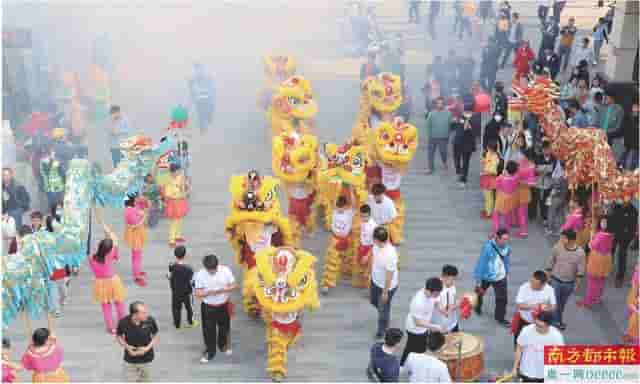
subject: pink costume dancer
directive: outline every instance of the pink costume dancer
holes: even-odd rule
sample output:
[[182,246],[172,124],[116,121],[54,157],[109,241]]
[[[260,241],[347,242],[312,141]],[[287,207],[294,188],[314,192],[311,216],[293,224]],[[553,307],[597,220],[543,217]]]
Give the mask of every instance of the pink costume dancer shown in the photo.
[[496,233],[498,229],[503,228],[510,230],[512,223],[512,219],[513,213],[516,208],[515,204],[516,192],[518,185],[518,180],[516,176],[512,174],[502,174],[496,180],[496,201],[493,216],[493,228]]
[[519,236],[524,238],[528,236],[528,206],[531,201],[531,186],[535,185],[537,180],[536,179],[535,166],[528,159],[523,157],[519,163],[518,172],[515,174],[518,180],[517,197],[517,207],[515,213],[517,216],[517,221],[519,228]]
[[94,299],[101,304],[105,323],[108,333],[115,333],[115,329],[112,314],[112,306],[115,305],[118,321],[126,316],[124,301],[126,295],[126,291],[119,277],[113,270],[113,265],[118,259],[118,249],[111,239],[105,239],[100,242],[97,252],[89,260],[90,266],[95,276]]
[[145,208],[147,207],[146,200],[134,196],[130,196],[126,203],[124,215],[126,227],[124,238],[131,250],[132,266],[134,281],[137,285],[146,286],[145,276],[147,275],[141,269],[143,250],[146,240],[145,213]]
[[612,247],[614,238],[612,234],[602,230],[597,232],[593,235],[589,244],[591,250],[587,262],[587,284],[585,299],[577,304],[588,308],[595,304],[600,303],[603,292],[605,286],[606,278],[612,270]]

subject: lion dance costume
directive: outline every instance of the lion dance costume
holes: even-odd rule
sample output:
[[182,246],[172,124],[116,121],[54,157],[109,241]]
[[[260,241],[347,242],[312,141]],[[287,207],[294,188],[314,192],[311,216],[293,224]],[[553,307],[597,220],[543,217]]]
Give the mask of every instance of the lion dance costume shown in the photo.
[[261,309],[254,292],[254,285],[257,278],[256,263],[256,253],[263,249],[272,245],[278,246],[291,245],[292,241],[291,225],[288,219],[281,214],[279,202],[277,196],[278,179],[270,177],[262,177],[258,188],[254,191],[250,191],[248,176],[232,176],[230,184],[230,191],[232,195],[231,213],[225,221],[225,230],[229,237],[230,244],[236,255],[236,262],[243,267],[243,286],[242,290],[244,311],[256,318],[260,313]]
[[274,381],[281,381],[287,374],[288,349],[301,337],[301,327],[300,316],[305,307],[313,310],[320,307],[314,267],[316,260],[314,256],[305,251],[287,247],[269,247],[264,249],[256,255],[257,278],[254,282],[255,294],[264,311],[263,317],[266,324],[266,338],[268,355],[267,370]]
[[271,100],[271,106],[267,112],[267,116],[272,128],[272,135],[276,136],[284,132],[289,132],[293,131],[303,134],[311,133],[313,125],[313,119],[316,115],[318,111],[318,106],[314,99],[312,90],[309,81],[300,76],[292,76],[280,84],[273,96]]
[[288,201],[288,214],[292,224],[294,239],[294,244],[299,245],[301,237],[303,232],[312,233],[315,227],[313,204],[316,197],[316,176],[318,161],[318,146],[316,137],[309,134],[301,135],[292,131],[286,133],[284,132],[273,138],[272,153],[272,167],[274,173],[284,185]]
[[[318,178],[319,200],[324,209],[325,223],[330,223],[333,215],[333,210],[339,196],[344,195],[355,197],[355,201],[349,202],[355,213],[367,200],[365,167],[366,149],[362,146],[349,143],[339,146],[329,142],[324,148],[325,156],[322,162]],[[368,283],[368,267],[357,262],[355,255],[356,246],[360,238],[360,220],[358,215],[354,215],[348,249],[344,250],[337,250],[338,241],[332,237],[327,251],[321,285],[327,287],[335,287],[340,274],[352,277],[352,286],[357,287],[366,287]]]
[[266,111],[269,108],[273,94],[275,93],[282,82],[295,74],[296,70],[296,63],[292,56],[280,56],[272,55],[263,57],[264,62],[265,78],[265,86],[260,93],[259,102],[260,107]]

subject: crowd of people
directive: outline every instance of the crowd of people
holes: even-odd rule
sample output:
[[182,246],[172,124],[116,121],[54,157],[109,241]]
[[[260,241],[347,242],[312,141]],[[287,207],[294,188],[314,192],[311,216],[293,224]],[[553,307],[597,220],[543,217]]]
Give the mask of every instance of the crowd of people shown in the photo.
[[[482,317],[485,292],[492,287],[496,298],[493,317],[498,325],[510,330],[514,338],[514,362],[511,374],[527,382],[543,382],[544,370],[541,345],[562,345],[567,324],[562,319],[568,301],[584,284],[587,292],[576,304],[582,309],[598,311],[608,275],[615,269],[615,286],[620,289],[627,278],[628,250],[638,244],[638,213],[635,201],[617,201],[596,210],[587,190],[569,190],[562,162],[554,157],[549,140],[545,138],[534,115],[525,112],[519,120],[511,116],[507,93],[514,90],[495,79],[511,58],[517,84],[532,73],[545,74],[561,83],[561,94],[557,102],[571,127],[603,129],[612,145],[623,139],[625,148],[617,160],[621,168],[632,170],[638,167],[638,102],[636,98],[630,111],[616,103],[618,96],[597,71],[601,48],[611,27],[604,19],[599,20],[591,36],[576,40],[578,33],[573,17],[560,27],[561,14],[566,1],[539,1],[541,40],[537,55],[526,38],[519,14],[504,0],[495,12],[491,1],[454,1],[455,31],[461,38],[472,33],[471,18],[477,14],[484,24],[495,17],[495,32],[482,53],[478,78],[473,77],[477,64],[471,56],[460,57],[451,49],[446,59],[437,55],[427,69],[427,81],[422,90],[425,97],[424,131],[427,143],[427,175],[435,174],[435,151],[439,152],[443,170],[447,173],[450,144],[460,187],[466,188],[474,152],[481,150],[479,182],[485,199],[481,217],[492,220],[489,239],[483,244],[473,272],[461,271],[453,264],[444,265],[439,276],[431,276],[413,296],[403,330],[389,327],[393,299],[400,281],[397,245],[385,226],[399,215],[381,183],[373,184],[367,205],[353,207],[349,198],[337,199],[330,230],[337,241],[350,232],[354,214],[362,216],[360,252],[370,267],[370,302],[379,315],[367,373],[372,381],[395,382],[405,370],[412,382],[451,381],[450,371],[437,356],[446,343],[446,335],[460,332],[462,295],[457,294],[456,281],[462,273],[471,274],[476,282],[474,312]],[[219,351],[231,356],[230,326],[234,315],[230,294],[239,288],[230,268],[221,264],[213,253],[202,258],[202,269],[196,273],[189,265],[181,223],[189,211],[186,143],[182,141],[176,154],[171,154],[165,181],[159,183],[157,174],[149,175],[141,194],[128,196],[124,208],[125,242],[130,249],[134,284],[144,287],[148,278],[142,267],[147,227],[152,227],[162,212],[170,222],[169,244],[175,258],[168,268],[173,324],[176,329],[198,327],[192,301],[199,299],[205,351],[200,363],[211,362]],[[14,177],[12,168],[3,168],[3,238],[7,254],[18,252],[20,238],[31,232],[42,230],[55,231],[61,222],[67,163],[79,154],[64,128],[48,126],[26,147],[32,174],[48,203],[47,214],[32,209],[32,197]],[[89,257],[88,266],[94,276],[94,300],[101,306],[106,330],[122,346],[126,381],[151,381],[151,365],[159,338],[159,326],[142,301],[133,301],[126,308],[127,288],[113,268],[120,257],[118,236],[100,219],[105,234]],[[18,369],[33,371],[33,381],[69,381],[62,365],[64,352],[54,332],[41,327],[33,332],[29,347],[18,364],[10,359],[11,342],[3,337],[3,382],[12,382]],[[518,287],[512,319],[507,319],[508,289],[513,248],[510,244],[512,235],[527,238],[538,217],[546,235],[556,243],[529,279]],[[406,121],[416,120],[405,73],[405,55],[401,34],[389,47],[370,49],[361,70],[361,80],[386,70],[402,77],[405,100],[397,113]],[[190,85],[202,130],[211,125],[213,86],[200,67],[196,67],[196,76]],[[134,132],[118,105],[110,106],[110,151],[114,169],[122,160],[119,143]],[[79,271],[63,266],[51,276],[52,312],[60,318],[69,299],[70,281]],[[636,265],[626,309],[631,317],[622,342],[638,344],[638,328],[640,269]],[[442,4],[431,0],[429,18],[430,37],[437,38],[434,22]],[[410,1],[410,21],[420,23],[420,1]],[[182,324],[182,306],[187,312],[186,324]],[[328,294],[331,284],[324,284],[321,291]],[[31,224],[22,225],[26,213]]]

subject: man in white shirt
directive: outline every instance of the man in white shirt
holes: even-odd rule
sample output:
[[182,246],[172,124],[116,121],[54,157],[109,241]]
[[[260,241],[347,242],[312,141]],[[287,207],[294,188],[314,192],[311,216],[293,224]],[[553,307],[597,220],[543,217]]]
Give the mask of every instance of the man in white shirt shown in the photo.
[[516,309],[518,312],[519,320],[514,337],[514,343],[516,343],[521,330],[526,326],[534,323],[534,313],[538,313],[542,311],[554,312],[556,307],[556,300],[553,288],[547,283],[548,277],[546,273],[541,270],[536,270],[533,274],[529,281],[520,286],[516,299]]
[[445,338],[443,334],[439,332],[432,332],[429,337],[428,342],[429,353],[417,353],[413,352],[409,354],[406,360],[405,367],[409,374],[409,382],[416,383],[452,382],[447,365],[435,356],[445,343]]
[[370,295],[370,303],[378,309],[378,323],[376,335],[376,339],[381,339],[389,325],[391,302],[398,285],[398,256],[395,247],[390,243],[388,231],[383,227],[377,227],[374,231],[374,244],[372,252]]
[[[378,225],[384,226],[388,229],[390,224],[395,220],[398,215],[394,202],[389,197],[385,195],[386,187],[382,184],[374,184],[371,189],[371,193],[368,200],[368,203],[371,209],[371,216]],[[391,238],[392,243],[396,244],[396,239]]]
[[[322,284],[321,293],[324,295],[328,294],[330,288],[335,288],[337,283],[345,256],[345,252],[349,249],[350,243],[350,238],[353,222],[354,213],[348,199],[344,196],[339,196],[332,214],[331,223],[331,235],[325,259],[324,268],[321,284]],[[355,200],[352,196],[351,201]]]
[[238,287],[231,271],[227,266],[218,265],[218,258],[212,254],[204,257],[203,262],[204,268],[197,272],[193,278],[196,297],[202,300],[201,311],[203,333],[206,350],[200,361],[205,364],[215,357],[217,346],[221,352],[231,355],[232,351],[229,338],[230,320],[233,310],[233,305],[229,300],[230,293]]
[[360,207],[360,233],[359,242],[357,245],[357,258],[352,273],[352,285],[356,288],[366,288],[370,279],[369,272],[370,271],[371,255],[373,247],[373,233],[376,227],[378,226],[371,216],[371,209],[369,205],[365,204]]
[[518,376],[524,382],[544,382],[544,346],[560,346],[564,345],[564,339],[561,333],[554,327],[550,325],[553,317],[551,312],[541,312],[536,319],[534,324],[530,324],[523,328],[517,340],[517,345],[515,353],[514,362],[512,373],[514,378]]
[[443,333],[459,332],[456,293],[455,281],[458,275],[458,269],[452,265],[445,265],[442,270],[442,273],[440,279],[443,284],[443,288],[439,296],[437,305],[434,313],[433,320],[434,323],[440,325]]
[[432,317],[436,309],[439,297],[443,287],[442,281],[436,277],[432,277],[427,280],[424,288],[418,291],[411,300],[410,309],[405,322],[405,327],[407,335],[407,340],[403,354],[399,363],[403,367],[409,353],[413,352],[422,354],[426,352],[427,341],[432,330],[441,332],[443,328],[432,321]]

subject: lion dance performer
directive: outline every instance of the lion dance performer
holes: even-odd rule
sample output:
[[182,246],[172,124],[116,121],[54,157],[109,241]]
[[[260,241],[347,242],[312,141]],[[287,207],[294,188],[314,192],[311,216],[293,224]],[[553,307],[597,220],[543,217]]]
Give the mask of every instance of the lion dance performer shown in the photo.
[[[322,162],[318,178],[319,201],[324,208],[325,222],[332,225],[334,217],[334,210],[340,196],[349,196],[351,201],[347,201],[355,212],[367,201],[365,165],[366,151],[364,147],[349,142],[341,146],[331,143],[326,144],[324,148],[325,157]],[[355,249],[360,236],[361,216],[354,215],[351,224],[351,230],[348,240],[342,240],[342,244],[349,243],[348,249],[342,250],[336,250],[338,242],[334,235],[328,249],[324,267],[322,282],[322,287],[334,287],[340,274],[347,276],[351,275],[353,287],[365,288],[368,283],[368,265],[357,262]],[[337,259],[341,255],[344,259]]]
[[294,244],[299,245],[303,232],[312,233],[315,227],[315,222],[313,212],[313,205],[316,195],[316,176],[318,160],[318,146],[316,137],[308,134],[301,135],[293,131],[287,133],[283,133],[273,138],[272,153],[272,166],[274,174],[279,178],[285,189],[288,201],[288,214],[292,224],[294,239]]
[[318,296],[314,265],[316,261],[314,256],[305,251],[288,247],[267,247],[256,255],[257,278],[254,282],[255,295],[264,311],[263,317],[266,323],[267,359],[267,370],[274,381],[281,381],[287,374],[288,349],[301,337],[301,324],[300,317],[305,307],[313,310],[320,307]]
[[382,122],[379,126],[375,134],[375,144],[376,156],[381,173],[381,182],[385,187],[385,193],[394,203],[397,212],[397,216],[388,226],[389,231],[392,243],[399,246],[403,241],[403,231],[405,216],[405,204],[401,197],[400,188],[402,178],[406,171],[417,150],[418,144],[418,131],[416,127],[408,123],[403,122],[402,118],[395,118],[392,123]]
[[380,182],[381,178],[381,170],[377,163],[377,152],[375,148],[377,128],[382,121],[390,123],[393,121],[394,113],[399,108],[403,101],[402,92],[402,82],[399,76],[387,72],[383,72],[374,77],[369,77],[363,81],[361,88],[360,106],[356,123],[353,129],[352,135],[357,145],[364,145],[367,151],[367,184],[372,185]]
[[277,179],[270,177],[262,177],[255,171],[250,171],[247,175],[237,176],[232,176],[230,184],[230,191],[232,195],[231,213],[225,221],[225,232],[230,243],[236,254],[236,261],[243,267],[243,309],[252,316],[257,317],[260,313],[260,306],[256,299],[253,287],[257,276],[255,254],[272,245],[276,246],[291,245],[292,241],[291,226],[288,219],[281,215],[277,192],[278,183]]
[[313,119],[319,110],[313,94],[310,82],[301,76],[296,75],[289,78],[281,83],[274,94],[271,100],[271,105],[267,113],[268,120],[271,122],[272,131],[272,135],[276,136],[284,132],[294,131],[303,134],[311,133],[314,124]]
[[260,107],[266,111],[269,108],[273,94],[275,93],[282,82],[296,74],[296,64],[293,57],[272,55],[263,57],[266,81],[265,82],[265,88],[260,92],[259,103]]

